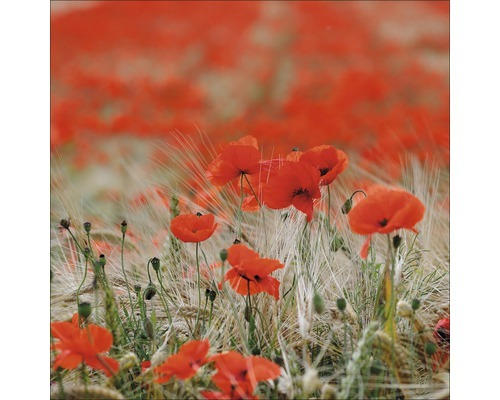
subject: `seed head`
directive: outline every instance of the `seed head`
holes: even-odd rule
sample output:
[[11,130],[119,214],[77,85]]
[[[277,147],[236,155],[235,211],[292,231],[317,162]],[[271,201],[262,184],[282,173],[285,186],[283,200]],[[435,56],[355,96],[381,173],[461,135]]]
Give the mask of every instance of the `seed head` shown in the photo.
[[89,222],[84,222],[83,226],[85,231],[85,232],[90,233],[91,229],[91,223]]
[[160,268],[160,261],[157,257],[153,257],[150,261],[151,261],[151,265],[156,272],[158,272]]
[[343,298],[338,298],[336,302],[338,309],[342,312],[344,312],[347,304],[345,299]]
[[413,299],[411,305],[413,310],[415,311],[420,308],[421,303],[419,299]]
[[156,293],[156,289],[154,285],[151,282],[147,287],[144,292],[144,296],[146,300],[150,300],[154,297]]
[[63,227],[65,229],[69,229],[70,225],[70,223],[69,219],[61,219],[60,222],[61,227]]
[[128,225],[126,221],[124,219],[121,224],[121,230],[122,234],[125,234],[127,230]]

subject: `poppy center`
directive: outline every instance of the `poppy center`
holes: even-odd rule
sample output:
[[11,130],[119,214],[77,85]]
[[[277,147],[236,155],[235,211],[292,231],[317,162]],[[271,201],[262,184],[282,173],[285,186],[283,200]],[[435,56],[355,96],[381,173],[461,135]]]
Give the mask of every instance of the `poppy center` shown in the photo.
[[254,278],[256,282],[260,282],[261,281],[261,277],[257,275],[255,275]]
[[299,188],[301,189],[297,189],[293,192],[293,196],[301,195],[302,194],[306,194],[307,192],[307,190],[305,189]]
[[383,218],[383,219],[378,222],[378,223],[381,227],[385,227],[388,223],[388,219],[387,218]]
[[330,170],[330,168],[322,168],[318,171],[320,171],[320,175],[323,176],[327,174]]
[[443,328],[438,328],[437,331],[437,335],[438,335],[441,342],[443,343],[445,342],[449,344],[450,340],[450,333],[447,329]]

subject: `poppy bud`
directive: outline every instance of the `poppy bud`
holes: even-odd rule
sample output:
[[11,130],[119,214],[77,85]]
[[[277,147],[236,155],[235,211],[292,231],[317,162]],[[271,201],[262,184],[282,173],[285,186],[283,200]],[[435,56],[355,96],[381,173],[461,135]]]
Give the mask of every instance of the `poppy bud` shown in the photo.
[[134,291],[137,293],[135,294],[139,294],[141,290],[141,286],[139,284],[135,284],[134,287]]
[[425,345],[425,351],[427,355],[431,356],[435,353],[437,349],[436,345],[432,342],[427,342]]
[[88,233],[90,233],[91,229],[91,223],[89,222],[84,222],[83,226],[85,231]]
[[125,234],[127,230],[128,225],[126,221],[124,219],[121,224],[121,230],[122,234]]
[[241,242],[237,237],[233,242],[233,244],[240,244]]
[[338,309],[342,312],[344,312],[346,308],[346,300],[343,298],[338,298],[336,302]]
[[78,313],[81,318],[86,319],[90,316],[91,312],[91,307],[90,303],[86,302],[81,302],[83,303],[79,303],[78,308]]
[[99,256],[99,260],[98,262],[101,268],[105,268],[104,267],[106,263],[106,259],[104,254],[102,254]]
[[219,254],[220,256],[221,261],[224,262],[225,262],[228,256],[228,252],[227,249],[222,249]]
[[207,300],[210,296],[210,294],[211,290],[207,288],[205,291],[205,296]]
[[261,354],[261,349],[258,347],[256,346],[252,348],[251,351],[252,355],[257,355]]
[[211,302],[215,302],[214,301],[216,297],[216,293],[217,295],[216,291],[212,290],[210,290],[209,298]]
[[89,257],[91,253],[90,249],[87,247],[85,247],[83,251],[85,258],[89,258]]
[[324,310],[324,303],[322,298],[316,291],[313,297],[313,303],[314,309],[317,314],[322,314]]
[[415,311],[420,308],[421,303],[419,299],[413,299],[411,305],[413,310]]
[[146,334],[148,338],[153,339],[154,339],[154,328],[152,323],[150,319],[146,318],[143,323],[143,326]]
[[401,236],[397,235],[396,234],[393,238],[393,245],[395,249],[397,249],[401,243],[402,239]]
[[60,222],[61,227],[66,228],[64,229],[69,229],[70,225],[70,221],[66,219],[61,219]]
[[353,203],[352,198],[348,198],[344,203],[341,208],[342,213],[344,214],[348,214],[350,211],[352,207]]
[[144,292],[144,296],[146,300],[150,300],[154,297],[156,293],[156,289],[152,283],[150,283]]
[[151,261],[151,266],[152,266],[154,270],[158,272],[160,268],[160,261],[157,257],[153,257],[150,261]]

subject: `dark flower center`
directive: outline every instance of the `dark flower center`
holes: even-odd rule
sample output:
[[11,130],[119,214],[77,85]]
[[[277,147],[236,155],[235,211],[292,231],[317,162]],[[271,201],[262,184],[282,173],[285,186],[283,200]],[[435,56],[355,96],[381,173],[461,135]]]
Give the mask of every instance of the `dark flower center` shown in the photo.
[[330,168],[322,168],[318,171],[320,171],[320,175],[323,176],[327,174],[330,170]]
[[308,191],[306,189],[300,188],[301,189],[297,189],[293,192],[293,196],[295,196],[308,193]]
[[438,328],[437,330],[437,334],[442,344],[451,342],[450,341],[450,333],[447,329],[443,328]]
[[261,281],[261,277],[257,275],[255,275],[254,278],[256,282],[260,282]]
[[387,218],[383,218],[383,219],[378,222],[378,223],[381,227],[385,227],[387,224],[388,223],[388,219]]

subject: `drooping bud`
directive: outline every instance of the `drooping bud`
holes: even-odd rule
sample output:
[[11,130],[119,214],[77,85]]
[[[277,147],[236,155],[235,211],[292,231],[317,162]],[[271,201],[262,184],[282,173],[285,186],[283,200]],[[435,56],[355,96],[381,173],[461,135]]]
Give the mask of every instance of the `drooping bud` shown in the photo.
[[151,261],[151,265],[156,272],[158,272],[160,268],[160,261],[157,257],[153,257],[150,261]]
[[216,291],[212,290],[210,290],[209,298],[211,302],[214,302],[215,299],[217,294]]
[[151,282],[147,287],[144,292],[144,296],[146,300],[150,300],[154,297],[156,293],[156,289],[154,285]]
[[61,219],[60,222],[61,227],[66,228],[64,229],[69,229],[70,225],[70,223],[69,219]]
[[148,318],[146,318],[143,323],[144,329],[146,334],[149,339],[154,339],[154,328],[152,323],[150,319]]
[[128,225],[126,221],[124,219],[121,223],[121,230],[122,234],[125,234],[127,230]]
[[221,261],[224,262],[226,261],[228,256],[228,252],[227,249],[222,249],[219,254]]
[[338,298],[336,302],[338,309],[342,312],[344,312],[347,304],[345,299],[343,298]]
[[352,198],[348,198],[344,203],[341,208],[342,213],[344,214],[348,214],[352,208],[353,203]]
[[86,233],[90,233],[91,229],[91,223],[89,222],[84,222],[83,226]]
[[322,314],[324,310],[324,302],[322,298],[319,294],[320,293],[315,292],[313,298],[313,303],[314,309],[317,314]]
[[425,351],[427,355],[431,356],[436,352],[437,348],[436,344],[432,342],[427,342],[425,345]]
[[401,243],[402,239],[401,236],[397,235],[395,235],[392,240],[393,240],[393,245],[395,249],[397,249]]
[[86,302],[80,302],[78,306],[78,313],[81,318],[86,319],[90,316],[91,312],[91,307],[90,303]]
[[421,304],[420,300],[418,299],[413,299],[411,305],[413,310],[415,311],[419,309]]

